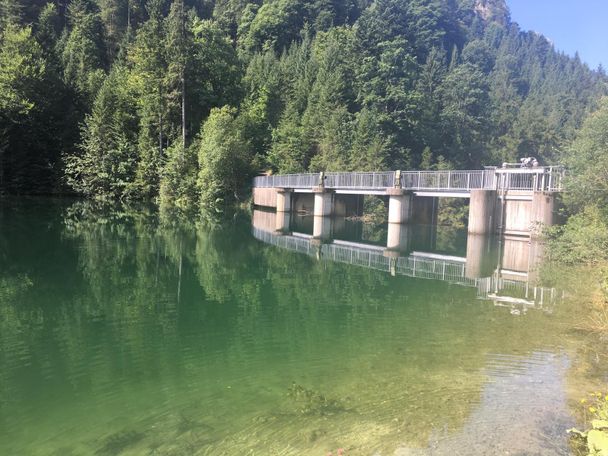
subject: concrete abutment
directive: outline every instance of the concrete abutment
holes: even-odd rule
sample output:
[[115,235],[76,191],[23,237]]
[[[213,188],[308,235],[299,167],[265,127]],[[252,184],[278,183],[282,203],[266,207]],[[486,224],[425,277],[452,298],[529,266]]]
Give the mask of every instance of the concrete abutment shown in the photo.
[[555,223],[555,213],[556,199],[554,193],[546,192],[534,192],[532,203],[532,225],[531,229],[532,233],[536,233],[538,225],[551,226]]
[[509,235],[529,236],[534,237],[541,233],[543,226],[551,226],[555,223],[556,201],[556,194],[551,192],[542,192],[538,191],[533,193],[511,192],[499,196],[496,213],[498,221],[497,232]]

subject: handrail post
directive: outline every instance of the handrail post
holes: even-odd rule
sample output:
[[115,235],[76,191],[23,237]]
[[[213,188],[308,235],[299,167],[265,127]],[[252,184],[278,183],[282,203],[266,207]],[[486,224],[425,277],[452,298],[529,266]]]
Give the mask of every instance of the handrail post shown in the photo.
[[541,184],[541,190],[543,191],[547,190],[546,185],[546,177],[547,173],[546,170],[544,170],[542,175]]
[[402,188],[402,183],[401,178],[402,178],[401,174],[401,170],[397,170],[396,172],[395,170],[394,184],[394,188]]

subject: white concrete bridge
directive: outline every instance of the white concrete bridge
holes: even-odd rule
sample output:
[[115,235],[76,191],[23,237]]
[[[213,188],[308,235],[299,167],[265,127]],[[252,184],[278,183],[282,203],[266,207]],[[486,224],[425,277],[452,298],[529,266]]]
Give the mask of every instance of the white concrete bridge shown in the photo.
[[453,171],[401,171],[300,174],[260,176],[255,178],[253,184],[253,201],[256,206],[275,208],[279,212],[308,212],[321,217],[329,216],[362,215],[364,194],[388,197],[388,222],[400,224],[414,222],[432,223],[437,209],[437,197],[469,198],[469,232],[481,234],[496,232],[508,234],[530,235],[538,224],[550,225],[554,223],[555,193],[562,191],[564,170],[560,167],[504,168],[488,167],[483,170]]
[[562,190],[563,169],[559,167],[505,168],[488,167],[482,170],[440,171],[403,171],[369,172],[317,173],[259,176],[254,179],[253,188],[271,188],[290,189],[295,192],[312,193],[315,188],[323,188],[339,194],[373,194],[382,195],[395,188],[412,191],[416,196],[470,197],[472,190],[548,191],[553,192]]

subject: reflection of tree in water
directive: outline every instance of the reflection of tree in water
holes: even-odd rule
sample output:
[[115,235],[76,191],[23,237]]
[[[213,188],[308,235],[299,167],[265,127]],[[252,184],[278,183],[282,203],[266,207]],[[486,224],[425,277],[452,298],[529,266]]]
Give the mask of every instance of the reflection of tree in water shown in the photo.
[[603,309],[603,300],[607,298],[602,294],[597,285],[603,278],[605,272],[598,268],[585,266],[576,268],[568,267],[554,263],[543,264],[540,270],[541,280],[549,286],[555,286],[567,291],[569,298],[567,306],[569,312],[567,316],[567,326],[566,337],[572,341],[570,345],[576,353],[572,358],[572,363],[568,371],[567,382],[569,403],[576,416],[581,422],[581,426],[587,425],[584,421],[589,418],[587,408],[589,404],[581,405],[580,400],[587,397],[587,393],[605,390],[608,379],[608,335],[604,332],[596,332],[593,327],[594,319],[599,309]]
[[[434,429],[458,430],[478,403],[485,380],[483,370],[491,353],[511,354],[523,358],[536,350],[558,346],[565,324],[559,309],[550,320],[541,313],[530,313],[522,320],[475,300],[474,291],[439,282],[415,280],[292,253],[252,240],[248,218],[241,214],[216,224],[135,207],[109,208],[78,201],[65,209],[58,205],[41,213],[27,210],[9,215],[19,229],[0,230],[0,237],[8,248],[0,282],[0,355],[4,367],[16,344],[33,361],[24,374],[31,378],[53,378],[43,390],[17,380],[10,368],[0,372],[1,402],[13,401],[0,414],[0,420],[29,421],[26,403],[62,411],[61,418],[78,424],[79,434],[70,437],[80,442],[92,440],[104,448],[130,444],[135,448],[156,447],[158,453],[173,454],[203,444],[212,454],[223,449],[280,449],[290,444],[296,455],[349,444],[363,454],[396,447],[405,441],[424,447]],[[294,402],[288,393],[293,381],[314,399],[311,403]],[[137,417],[122,425],[111,420],[117,409],[137,410]],[[332,415],[301,412],[329,404],[341,404]],[[68,398],[78,397],[97,412],[83,417],[83,404]],[[54,428],[41,422],[39,433],[53,435]],[[150,410],[141,417],[142,404]]]
[[462,246],[466,245],[467,234],[466,230],[460,228],[455,226],[436,226],[436,237],[434,249],[438,252],[448,252],[452,254],[458,253],[462,256],[466,256],[466,250],[462,251]]

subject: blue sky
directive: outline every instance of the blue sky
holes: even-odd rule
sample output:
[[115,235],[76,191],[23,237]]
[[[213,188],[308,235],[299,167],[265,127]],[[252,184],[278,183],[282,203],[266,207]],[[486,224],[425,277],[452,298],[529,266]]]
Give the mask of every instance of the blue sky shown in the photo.
[[511,12],[511,19],[519,24],[522,29],[535,31],[541,33],[553,42],[556,48],[572,56],[578,50],[581,59],[593,68],[597,68],[600,63],[608,69],[608,0],[506,0]]

